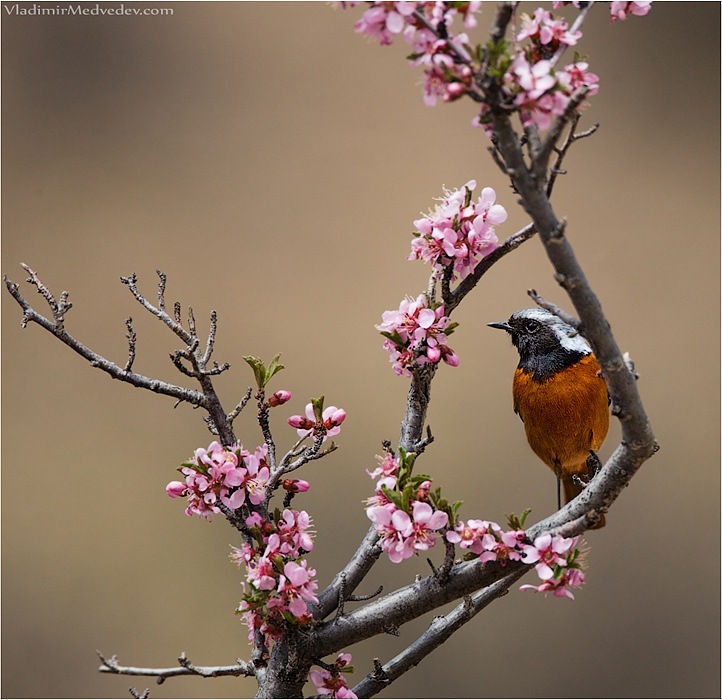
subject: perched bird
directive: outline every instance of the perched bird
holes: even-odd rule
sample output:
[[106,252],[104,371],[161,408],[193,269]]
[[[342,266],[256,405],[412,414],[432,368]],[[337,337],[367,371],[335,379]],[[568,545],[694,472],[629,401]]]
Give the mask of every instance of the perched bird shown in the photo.
[[[597,360],[587,342],[576,329],[545,309],[533,308],[516,311],[507,321],[487,324],[508,332],[519,353],[520,360],[513,378],[514,410],[523,421],[529,445],[536,455],[556,474],[558,481],[558,506],[561,507],[561,484],[563,484],[566,504],[584,489],[583,481],[600,462],[596,454],[607,434],[609,425],[609,394]],[[606,525],[603,514],[597,528]]]

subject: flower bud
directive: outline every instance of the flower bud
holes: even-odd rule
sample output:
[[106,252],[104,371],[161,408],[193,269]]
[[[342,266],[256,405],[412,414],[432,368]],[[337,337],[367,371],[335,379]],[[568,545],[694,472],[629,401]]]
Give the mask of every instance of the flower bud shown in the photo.
[[271,407],[275,407],[283,404],[287,402],[291,397],[291,393],[287,391],[283,390],[279,390],[272,395],[268,400],[268,405]]
[[449,350],[443,357],[445,363],[453,367],[459,366],[459,358],[454,352]]
[[287,491],[294,493],[307,492],[310,488],[310,484],[306,481],[298,479],[285,479],[282,483],[282,487]]
[[173,498],[181,497],[188,493],[186,484],[178,481],[172,481],[166,486],[166,490],[169,496]]
[[315,423],[307,418],[299,415],[294,415],[288,418],[288,422],[290,426],[298,429],[309,430],[314,427]]
[[439,346],[435,345],[434,347],[430,346],[427,348],[426,355],[429,361],[433,363],[438,362],[441,356],[441,350]]
[[417,494],[417,500],[424,502],[428,500],[428,494],[431,487],[431,481],[427,480],[420,484]]
[[332,428],[340,425],[345,420],[346,416],[346,412],[342,409],[337,409],[325,422],[328,428]]

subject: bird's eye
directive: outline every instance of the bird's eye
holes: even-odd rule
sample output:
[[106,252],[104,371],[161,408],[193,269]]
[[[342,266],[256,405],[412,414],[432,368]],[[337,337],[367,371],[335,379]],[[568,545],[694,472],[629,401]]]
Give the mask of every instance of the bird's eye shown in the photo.
[[524,324],[524,330],[528,333],[532,334],[536,332],[540,328],[541,324],[537,321],[532,319],[527,319]]

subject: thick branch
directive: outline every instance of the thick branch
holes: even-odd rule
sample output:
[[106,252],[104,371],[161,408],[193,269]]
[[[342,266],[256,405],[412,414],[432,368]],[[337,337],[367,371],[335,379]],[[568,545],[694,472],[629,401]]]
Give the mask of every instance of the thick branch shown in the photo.
[[497,562],[482,562],[475,560],[454,565],[446,580],[442,581],[436,576],[432,575],[401,588],[332,622],[323,623],[311,642],[313,655],[322,657],[344,647],[385,632],[391,628],[396,628],[437,608],[471,594],[494,583],[499,579],[523,569],[522,575],[531,568],[527,565],[509,560],[504,568]]
[[330,585],[318,596],[318,604],[307,604],[315,619],[321,620],[328,616],[337,606],[342,585],[347,598],[351,595],[378,559],[381,549],[377,544],[379,538],[375,525],[372,524],[361,544],[352,558],[342,571],[337,574]]
[[434,619],[426,632],[407,648],[386,664],[379,667],[352,689],[361,698],[373,697],[402,675],[420,663],[425,657],[442,644],[492,602],[507,593],[510,587],[527,572],[523,567],[470,596],[466,596],[461,604],[448,614]]

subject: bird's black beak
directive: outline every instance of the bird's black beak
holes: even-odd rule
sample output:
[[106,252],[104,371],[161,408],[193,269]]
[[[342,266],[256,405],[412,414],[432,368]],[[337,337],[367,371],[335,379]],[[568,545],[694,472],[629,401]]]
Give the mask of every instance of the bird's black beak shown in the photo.
[[512,332],[512,328],[508,322],[495,322],[487,324],[488,326],[493,328],[502,329],[510,333]]

